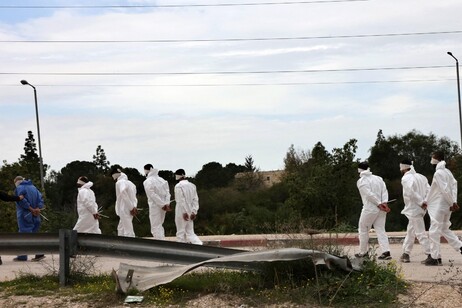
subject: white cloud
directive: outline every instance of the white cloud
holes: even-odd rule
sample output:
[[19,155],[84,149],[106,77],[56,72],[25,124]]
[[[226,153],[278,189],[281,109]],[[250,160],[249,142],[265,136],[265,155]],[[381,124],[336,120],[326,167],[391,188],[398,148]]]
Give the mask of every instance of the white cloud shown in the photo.
[[333,47],[325,45],[319,45],[317,46],[305,47],[283,48],[278,48],[259,50],[250,50],[230,51],[212,55],[216,57],[227,57],[246,56],[250,57],[263,56],[270,56],[282,54],[303,53],[309,52],[322,51],[330,49],[334,49],[337,47]]

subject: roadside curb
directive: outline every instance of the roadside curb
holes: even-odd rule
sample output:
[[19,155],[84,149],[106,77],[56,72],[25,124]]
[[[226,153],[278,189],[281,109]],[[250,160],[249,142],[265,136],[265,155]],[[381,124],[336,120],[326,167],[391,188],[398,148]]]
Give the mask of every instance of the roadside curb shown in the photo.
[[[357,234],[351,233],[341,233],[337,234],[331,233],[320,233],[318,234],[285,234],[287,235],[277,234],[247,235],[230,235],[200,236],[201,239],[204,245],[227,248],[248,247],[286,247],[292,245],[297,246],[301,244],[332,245],[359,245],[359,239]],[[402,244],[406,234],[405,232],[389,232],[388,236],[390,244]],[[369,243],[374,244],[378,243],[376,233],[370,233]],[[460,240],[462,237],[462,231],[454,231]],[[441,243],[447,243],[446,239],[442,236]]]

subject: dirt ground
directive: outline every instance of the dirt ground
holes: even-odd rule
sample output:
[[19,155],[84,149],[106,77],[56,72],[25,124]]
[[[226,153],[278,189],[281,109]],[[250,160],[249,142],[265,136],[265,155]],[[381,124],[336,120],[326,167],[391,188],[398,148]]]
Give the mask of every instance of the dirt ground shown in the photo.
[[[453,308],[460,307],[462,300],[462,284],[453,285],[437,283],[431,283],[415,282],[409,288],[407,294],[399,296],[398,301],[394,307],[420,307],[425,308],[435,307]],[[39,307],[56,308],[93,308],[102,306],[93,302],[83,302],[77,298],[57,296],[36,297],[26,296],[17,296],[5,298],[4,294],[0,294],[0,307],[7,308],[35,308]],[[190,301],[183,307],[229,307],[250,308],[251,306],[246,305],[237,297],[226,295],[207,295]],[[295,305],[288,303],[281,305],[275,305],[269,306],[270,308],[283,307],[308,307],[305,305]],[[117,306],[111,305],[110,307],[118,308],[121,307],[137,307],[141,306],[137,304],[121,304]],[[141,305],[143,308],[148,306]]]

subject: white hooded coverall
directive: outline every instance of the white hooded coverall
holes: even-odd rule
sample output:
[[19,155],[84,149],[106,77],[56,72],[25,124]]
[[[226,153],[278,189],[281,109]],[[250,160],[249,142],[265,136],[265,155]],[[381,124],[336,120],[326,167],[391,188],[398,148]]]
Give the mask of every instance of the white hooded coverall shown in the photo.
[[119,217],[119,223],[117,228],[118,236],[135,237],[132,221],[133,217],[130,212],[132,209],[137,207],[136,186],[130,181],[128,179],[127,174],[121,173],[117,180],[115,187],[116,193],[116,200],[115,209],[116,213]]
[[158,175],[159,170],[155,169],[151,169],[148,174],[146,179],[143,183],[148,200],[149,208],[149,215],[151,227],[151,232],[154,239],[164,240],[165,236],[163,225],[165,219],[166,211],[161,208],[170,204],[170,195],[168,182],[159,176]]
[[194,224],[193,220],[189,219],[188,221],[184,220],[183,215],[185,212],[189,216],[192,214],[197,214],[199,207],[199,199],[197,193],[196,186],[192,183],[185,179],[184,179],[175,185],[174,191],[176,203],[175,212],[175,222],[177,230],[176,236],[178,242],[183,242],[195,244],[202,245],[202,242],[197,236],[194,232]]
[[403,189],[403,197],[405,206],[401,213],[407,217],[409,222],[408,223],[406,236],[403,243],[403,252],[409,255],[412,250],[416,236],[426,255],[430,255],[430,243],[425,230],[424,216],[427,211],[421,207],[430,188],[430,186],[426,177],[416,172],[412,166],[410,170],[403,175],[401,182]]
[[388,202],[388,192],[385,184],[382,178],[371,173],[370,169],[360,172],[360,178],[357,182],[357,186],[362,200],[363,206],[360,217],[358,227],[360,247],[360,253],[363,254],[367,253],[369,249],[369,232],[373,225],[376,232],[379,245],[382,253],[385,252],[390,251],[388,237],[385,230],[386,212],[379,209],[377,205]]
[[98,213],[98,207],[95,196],[94,192],[90,188],[94,185],[91,181],[86,183],[78,189],[77,204],[78,219],[73,229],[80,233],[88,233],[101,234],[101,231],[99,227],[99,220],[94,218],[94,214]]
[[454,233],[449,229],[451,225],[450,219],[451,213],[450,208],[457,200],[457,182],[449,169],[446,168],[446,161],[440,161],[436,166],[436,170],[434,174],[431,186],[427,198],[427,207],[430,218],[430,225],[429,234],[431,249],[431,256],[433,259],[437,259],[441,257],[440,252],[440,244],[441,236],[444,236],[450,246],[459,251],[462,247],[462,243]]

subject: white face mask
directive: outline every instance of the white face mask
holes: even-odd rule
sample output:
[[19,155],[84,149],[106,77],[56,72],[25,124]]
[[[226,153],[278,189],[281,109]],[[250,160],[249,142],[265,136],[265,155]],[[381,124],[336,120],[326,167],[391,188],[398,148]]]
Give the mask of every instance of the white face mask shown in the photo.
[[400,171],[406,170],[411,168],[411,165],[405,164],[401,164],[400,162]]
[[112,175],[113,179],[115,180],[119,179],[117,178],[122,174],[118,173],[116,173]]
[[22,182],[22,180],[17,181],[15,182],[15,186],[18,187]]
[[175,175],[175,178],[177,181],[183,178],[183,175]]
[[441,161],[436,160],[438,159],[432,158],[430,162],[432,165],[436,165]]
[[151,170],[144,170],[145,175],[147,176]]

